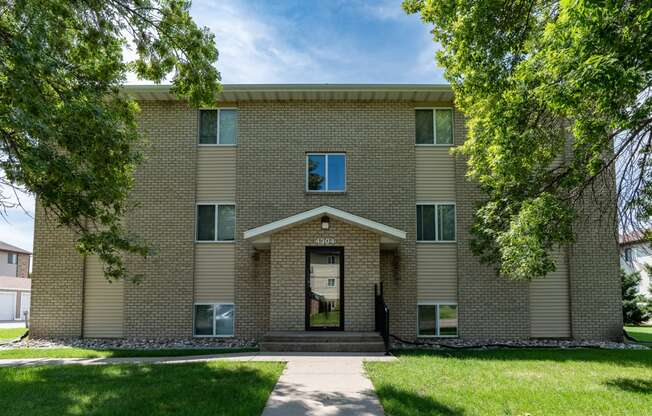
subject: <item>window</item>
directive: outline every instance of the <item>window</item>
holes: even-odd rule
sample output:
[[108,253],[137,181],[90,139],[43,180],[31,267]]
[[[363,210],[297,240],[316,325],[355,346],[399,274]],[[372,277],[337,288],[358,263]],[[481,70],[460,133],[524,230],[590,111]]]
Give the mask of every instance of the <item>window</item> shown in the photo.
[[418,336],[423,337],[453,337],[457,336],[458,318],[457,309],[457,305],[453,304],[420,304],[418,307]]
[[234,335],[234,304],[197,304],[195,307],[194,336],[221,336],[225,337]]
[[456,237],[455,227],[456,229],[456,216],[454,204],[419,204],[417,207],[417,241],[455,241]]
[[453,110],[449,108],[436,109],[430,108],[428,109],[415,109],[415,123],[416,145],[453,145]]
[[199,204],[197,207],[197,231],[196,235],[197,241],[233,241],[235,234],[235,205],[229,204]]
[[337,264],[336,257],[334,256],[328,256],[327,259],[327,263],[330,264]]
[[346,187],[346,155],[333,153],[327,154],[320,154],[312,153],[307,155],[306,174],[307,190],[311,192],[344,192]]
[[335,288],[336,286],[336,279],[334,278],[329,278],[327,281],[327,286],[330,288]]
[[17,264],[17,254],[15,253],[8,253],[8,264]]
[[216,109],[214,110],[200,110],[199,115],[199,145],[234,145],[236,142],[237,109]]

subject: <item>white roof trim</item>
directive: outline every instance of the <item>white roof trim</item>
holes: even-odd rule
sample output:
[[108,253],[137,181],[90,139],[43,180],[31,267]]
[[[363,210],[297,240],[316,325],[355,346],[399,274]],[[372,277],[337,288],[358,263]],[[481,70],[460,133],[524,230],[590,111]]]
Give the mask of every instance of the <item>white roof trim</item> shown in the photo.
[[323,206],[297,214],[291,216],[244,232],[244,240],[266,236],[285,228],[291,227],[324,215],[346,222],[391,238],[402,240],[406,240],[406,233],[403,231],[344,211],[328,206]]

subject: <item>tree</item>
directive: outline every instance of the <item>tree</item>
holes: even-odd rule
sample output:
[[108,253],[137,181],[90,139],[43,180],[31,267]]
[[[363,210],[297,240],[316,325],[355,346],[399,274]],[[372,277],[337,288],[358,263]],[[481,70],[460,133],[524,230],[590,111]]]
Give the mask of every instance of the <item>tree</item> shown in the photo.
[[[6,0],[0,6],[0,167],[1,175],[0,208],[9,207],[11,189],[21,189],[36,194],[40,206],[62,226],[70,227],[78,233],[77,249],[83,254],[97,253],[105,265],[105,275],[110,279],[120,279],[128,276],[121,257],[127,252],[145,256],[149,253],[147,243],[127,234],[120,223],[127,210],[127,196],[134,182],[133,173],[141,159],[142,140],[136,126],[138,105],[119,91],[130,70],[141,79],[159,82],[172,75],[172,91],[194,105],[213,104],[219,91],[220,76],[214,65],[218,56],[213,35],[205,28],[198,28],[189,15],[190,2],[184,0]],[[130,47],[135,59],[126,62],[125,53]]]
[[[614,166],[618,157],[619,217],[623,228],[649,223],[652,212],[652,101],[650,97],[652,78],[652,13],[649,1],[616,1],[594,2],[582,0],[541,1],[524,0],[506,1],[482,0],[404,0],[403,7],[408,13],[420,13],[423,21],[434,25],[434,40],[442,45],[437,57],[455,93],[456,104],[468,117],[469,138],[459,150],[468,160],[468,175],[478,183],[486,198],[475,215],[473,248],[483,261],[494,264],[501,273],[514,279],[532,279],[555,269],[549,253],[553,247],[574,241],[573,224],[582,217],[582,201],[589,201],[605,214],[604,221],[615,221],[614,195],[604,194],[614,187]],[[569,136],[573,140],[566,152],[565,145]],[[553,163],[565,154],[565,163]]]
[[638,272],[627,273],[621,269],[622,298],[623,308],[623,320],[625,324],[638,325],[650,318],[648,301],[645,296],[638,293],[638,289],[641,278]]

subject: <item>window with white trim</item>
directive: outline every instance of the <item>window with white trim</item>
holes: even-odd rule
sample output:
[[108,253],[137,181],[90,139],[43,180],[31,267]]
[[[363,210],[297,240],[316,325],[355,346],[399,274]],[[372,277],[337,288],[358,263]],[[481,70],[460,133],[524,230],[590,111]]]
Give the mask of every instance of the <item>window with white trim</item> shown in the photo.
[[234,335],[234,305],[227,303],[217,303],[213,304],[195,304],[194,311],[194,336],[217,336],[226,337]]
[[17,264],[17,254],[15,253],[8,253],[8,264]]
[[329,278],[327,281],[327,286],[330,288],[335,288],[336,286],[336,279],[334,278]]
[[344,192],[346,189],[346,154],[342,153],[308,153],[306,156],[306,189],[310,192]]
[[423,337],[456,337],[458,333],[457,331],[458,325],[458,313],[456,304],[418,304],[418,336]]
[[417,108],[415,111],[415,141],[417,145],[453,145],[453,110],[450,108]]
[[417,204],[417,241],[455,241],[456,237],[456,213],[455,204],[445,203],[439,204]]
[[327,259],[327,263],[330,264],[336,264],[336,257],[334,256],[328,256]]
[[196,237],[197,241],[233,241],[235,234],[235,205],[229,204],[197,204],[197,230]]
[[199,145],[232,145],[236,144],[237,118],[237,109],[225,108],[223,109],[211,109],[199,110]]

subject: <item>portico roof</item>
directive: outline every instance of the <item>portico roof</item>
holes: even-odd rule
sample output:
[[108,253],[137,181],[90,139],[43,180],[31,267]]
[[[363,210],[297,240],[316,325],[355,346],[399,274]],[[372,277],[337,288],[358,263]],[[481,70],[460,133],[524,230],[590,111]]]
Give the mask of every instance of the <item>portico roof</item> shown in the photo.
[[316,208],[296,214],[280,220],[276,221],[248,230],[244,232],[244,240],[253,240],[254,246],[263,248],[269,245],[270,241],[270,235],[282,230],[310,221],[323,216],[327,216],[341,221],[376,233],[381,235],[381,245],[390,247],[396,245],[402,240],[406,240],[406,232],[372,220],[367,219],[333,207],[327,206],[321,206]]

